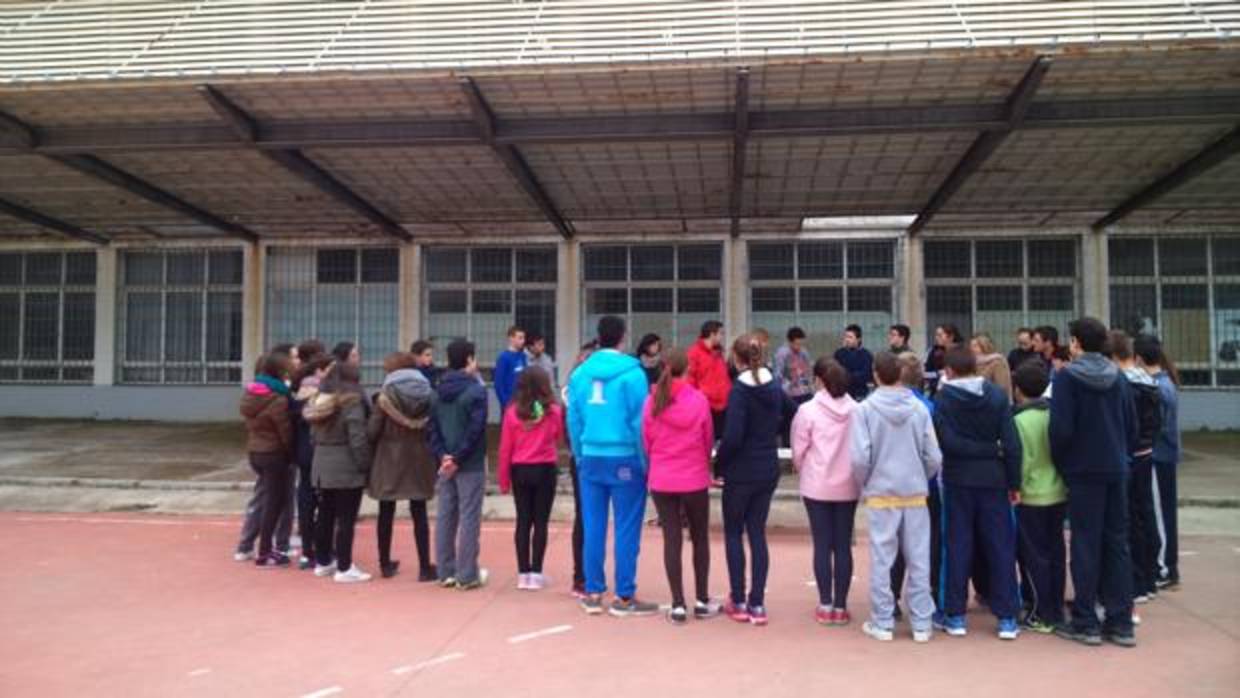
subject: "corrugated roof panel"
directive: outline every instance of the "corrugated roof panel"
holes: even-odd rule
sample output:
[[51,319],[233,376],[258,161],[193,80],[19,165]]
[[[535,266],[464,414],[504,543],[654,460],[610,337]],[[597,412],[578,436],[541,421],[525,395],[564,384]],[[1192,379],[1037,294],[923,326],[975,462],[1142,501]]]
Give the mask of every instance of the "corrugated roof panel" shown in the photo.
[[53,88],[13,89],[0,94],[0,109],[34,125],[44,127],[106,125],[133,125],[157,123],[182,124],[215,122],[219,119],[206,103],[187,85],[131,85],[123,87],[106,84],[72,87],[60,85]]
[[644,66],[618,71],[549,72],[511,75],[483,74],[473,78],[496,113],[502,117],[525,117],[616,115],[633,113],[692,112],[716,113],[730,110],[733,104],[734,72],[723,68],[702,66],[649,68]]
[[1161,50],[1157,48],[1126,52],[1120,51],[1089,55],[1058,55],[1039,88],[1037,98],[1041,100],[1059,99],[1064,100],[1146,95],[1177,97],[1240,89],[1240,51],[1205,47],[1192,50]]
[[397,118],[432,119],[453,118],[470,119],[468,107],[455,80],[426,78],[412,79],[379,78],[369,79],[348,79],[295,80],[251,82],[247,81],[219,85],[226,95],[259,121],[284,120],[372,119],[378,121]]
[[1240,158],[1234,157],[1214,167],[1157,200],[1153,205],[1160,207],[1191,209],[1206,209],[1221,206],[1232,208],[1240,208]]

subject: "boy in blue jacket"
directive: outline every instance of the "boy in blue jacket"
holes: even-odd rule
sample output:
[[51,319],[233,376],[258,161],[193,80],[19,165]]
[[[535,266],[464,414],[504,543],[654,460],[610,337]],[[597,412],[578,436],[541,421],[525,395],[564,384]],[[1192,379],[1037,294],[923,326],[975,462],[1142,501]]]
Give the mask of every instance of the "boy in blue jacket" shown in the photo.
[[859,401],[865,399],[869,392],[869,383],[872,379],[873,373],[873,355],[862,346],[862,330],[860,326],[855,324],[850,324],[845,329],[843,336],[843,345],[834,353],[833,358],[843,366],[848,371],[850,378],[848,393],[854,400]]
[[936,617],[936,625],[955,637],[967,634],[965,615],[968,600],[967,587],[975,549],[980,549],[989,571],[988,604],[998,620],[998,637],[1005,640],[1015,640],[1019,633],[1017,618],[1019,606],[1015,568],[1016,530],[1011,505],[1019,501],[1022,449],[1005,392],[976,374],[976,359],[967,347],[958,345],[947,350],[945,358],[946,380],[941,382],[933,417],[943,456],[943,506],[946,512],[947,578],[945,607]]
[[647,493],[645,459],[641,444],[641,420],[649,385],[638,358],[620,352],[626,332],[623,319],[607,315],[598,322],[599,348],[572,372],[568,387],[567,416],[569,439],[577,467],[584,531],[584,554],[586,593],[580,603],[588,615],[603,614],[602,594],[606,590],[605,557],[609,505],[615,508],[615,599],[608,610],[613,616],[652,615],[658,611],[658,605],[641,602],[635,598],[637,561]]
[[[1097,319],[1086,317],[1070,322],[1070,351],[1074,360],[1053,376],[1049,431],[1052,459],[1068,486],[1068,515],[1071,529],[1070,568],[1075,593],[1070,623],[1055,629],[1058,636],[1091,646],[1101,645],[1104,639],[1125,648],[1136,644],[1132,620],[1132,575],[1128,541],[1128,505],[1127,482],[1130,454],[1136,452],[1138,432],[1136,411],[1129,386],[1117,367],[1100,354],[1107,342],[1107,327]],[[1100,597],[1106,609],[1105,621],[1100,625],[1094,604]]]
[[512,398],[515,388],[517,375],[527,367],[527,356],[525,352],[525,333],[523,329],[515,325],[509,328],[507,335],[509,345],[507,350],[500,353],[497,358],[493,373],[493,383],[501,414]]

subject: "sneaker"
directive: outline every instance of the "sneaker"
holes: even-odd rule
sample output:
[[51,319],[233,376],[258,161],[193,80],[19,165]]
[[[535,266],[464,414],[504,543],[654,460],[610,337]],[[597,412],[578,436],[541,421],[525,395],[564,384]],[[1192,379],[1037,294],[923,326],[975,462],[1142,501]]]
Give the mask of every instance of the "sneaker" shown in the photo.
[[931,622],[932,620],[932,628],[936,630],[946,631],[946,616],[944,612],[940,611],[935,611],[932,615]]
[[1125,648],[1135,648],[1137,644],[1134,634],[1130,632],[1124,633],[1109,632],[1104,634],[1103,639],[1107,642]]
[[454,589],[457,585],[457,580],[455,576],[450,576],[439,580],[438,583],[442,588],[450,588]]
[[254,564],[261,569],[273,569],[283,567],[288,567],[290,563],[290,559],[288,556],[278,552],[272,552],[267,555],[256,559]]
[[628,598],[628,599],[617,597],[612,603],[609,608],[609,612],[612,616],[621,617],[635,616],[638,617],[653,615],[658,612],[659,608],[657,604],[639,601],[635,598]]
[[817,605],[814,615],[816,622],[822,625],[834,625],[835,612],[834,609]]
[[1151,600],[1150,596],[1146,594],[1139,594],[1133,597],[1133,603],[1139,605],[1143,605],[1148,604]]
[[1180,581],[1178,577],[1162,576],[1156,582],[1156,587],[1160,590],[1174,591],[1179,589]]
[[1137,626],[1141,624],[1141,618],[1139,614],[1134,611],[1131,615],[1132,625]]
[[359,583],[371,580],[372,576],[362,570],[354,563],[346,572],[336,572],[333,577],[334,581],[338,583]]
[[479,568],[478,575],[474,580],[467,582],[457,582],[457,589],[463,591],[469,591],[481,588],[485,586],[489,579],[489,571],[485,568]]
[[313,560],[307,556],[303,555],[299,557],[298,566],[299,570],[306,570],[311,569],[314,565]]
[[930,642],[932,635],[932,630],[913,630],[912,636],[915,643],[923,644]]
[[572,596],[580,601],[587,596],[584,583],[574,583],[570,592]]
[[603,603],[601,594],[593,594],[585,593],[579,599],[579,603],[582,609],[589,615],[600,615],[604,613]]
[[233,560],[236,562],[245,562],[255,558],[254,552],[252,551],[236,551],[233,555]]
[[865,621],[862,627],[863,633],[878,641],[889,642],[893,640],[894,636],[892,630],[881,628],[870,621]]
[[696,601],[693,613],[695,618],[699,620],[705,620],[713,618],[719,615],[721,611],[721,606],[717,601],[708,600],[706,601]]
[[683,606],[675,606],[668,611],[666,617],[669,622],[674,625],[683,625],[687,622],[688,616],[687,609]]
[[722,612],[735,622],[746,623],[750,622],[750,614],[745,604],[737,604],[729,600],[725,605]]
[[315,577],[325,577],[330,576],[336,573],[337,569],[336,563],[334,561],[325,565],[320,565],[316,564],[314,567],[314,573]]
[[997,634],[1000,640],[1015,640],[1019,635],[1019,626],[1015,618],[999,618]]
[[550,579],[542,573],[531,573],[529,577],[530,590],[535,591],[539,591],[544,589],[550,585]]
[[387,563],[381,563],[381,577],[385,579],[395,576],[398,572],[400,561],[398,560],[392,560]]
[[1053,634],[1055,630],[1055,625],[1042,620],[1034,616],[1028,616],[1024,623],[1024,627],[1029,630],[1041,634]]
[[1087,632],[1077,630],[1076,628],[1069,624],[1064,624],[1056,627],[1054,631],[1054,635],[1063,639],[1076,642],[1091,647],[1101,646],[1102,642],[1101,636],[1097,631]]
[[851,617],[847,610],[838,608],[834,608],[832,612],[831,625],[838,626],[845,626],[851,623]]
[[523,591],[532,589],[530,579],[530,575],[527,573],[521,573],[518,575],[516,588]]
[[768,617],[764,606],[749,606],[749,620],[752,625],[757,626],[766,626],[768,623]]
[[438,579],[438,573],[435,565],[430,565],[419,570],[418,580],[417,581],[421,583],[436,582]]
[[967,624],[964,616],[946,616],[943,627],[945,631],[949,636],[958,637],[963,637],[967,635]]

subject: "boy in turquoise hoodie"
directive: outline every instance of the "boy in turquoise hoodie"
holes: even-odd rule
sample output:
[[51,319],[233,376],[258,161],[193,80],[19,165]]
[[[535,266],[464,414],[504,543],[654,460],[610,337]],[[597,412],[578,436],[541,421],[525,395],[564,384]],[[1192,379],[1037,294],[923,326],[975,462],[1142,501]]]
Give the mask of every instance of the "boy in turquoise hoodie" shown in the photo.
[[1020,535],[1018,553],[1024,588],[1032,597],[1025,600],[1030,607],[1025,619],[1026,628],[1049,635],[1064,620],[1066,558],[1064,523],[1066,516],[1067,487],[1051,459],[1049,439],[1049,405],[1043,395],[1049,382],[1045,367],[1039,362],[1025,362],[1012,375],[1014,392],[1017,403],[1014,420],[1022,448],[1021,485],[1018,513]]
[[599,349],[572,372],[568,388],[568,432],[578,472],[584,529],[584,559],[587,592],[580,602],[588,615],[603,613],[602,595],[606,588],[604,567],[609,505],[615,508],[615,599],[609,610],[614,616],[653,615],[659,606],[636,601],[636,568],[647,493],[645,458],[641,442],[641,421],[649,384],[637,358],[620,352],[626,331],[623,319],[606,315],[598,323]]

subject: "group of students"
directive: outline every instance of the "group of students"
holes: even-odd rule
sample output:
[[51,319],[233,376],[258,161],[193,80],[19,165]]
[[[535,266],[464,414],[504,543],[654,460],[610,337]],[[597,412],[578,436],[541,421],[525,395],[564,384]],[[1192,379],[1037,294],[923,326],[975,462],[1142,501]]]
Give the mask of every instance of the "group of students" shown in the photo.
[[[741,335],[725,352],[722,323],[706,322],[691,348],[664,348],[660,337],[647,335],[627,354],[625,321],[607,315],[557,388],[555,366],[542,341],[513,326],[492,378],[502,411],[497,470],[499,489],[515,497],[517,588],[536,591],[548,585],[543,569],[561,446],[568,445],[574,496],[573,589],[587,614],[654,615],[660,607],[637,597],[636,573],[647,498],[653,500],[662,529],[673,624],[720,615],[757,626],[766,625],[767,519],[780,476],[779,442],[788,442],[810,526],[819,599],[814,616],[823,625],[847,625],[855,508],[865,504],[871,555],[871,616],[862,629],[877,640],[892,640],[903,592],[915,641],[929,641],[932,628],[964,636],[969,583],[998,619],[997,636],[1014,640],[1023,626],[1089,644],[1135,645],[1132,607],[1178,581],[1174,544],[1174,470],[1178,452],[1173,366],[1154,337],[1132,339],[1089,317],[1072,322],[1065,361],[1053,327],[1020,332],[1021,352],[997,362],[991,338],[977,334],[967,346],[953,326],[940,327],[925,365],[908,348],[909,328],[892,326],[889,349],[871,355],[856,325],[846,328],[840,350],[811,362],[800,327],[773,356],[764,330]],[[300,469],[298,504],[303,567],[345,583],[371,578],[351,561],[353,529],[364,488],[380,503],[378,537],[381,574],[392,577],[400,564],[390,556],[395,505],[409,500],[420,564],[419,579],[462,589],[478,588],[488,580],[477,559],[485,481],[487,394],[471,343],[459,339],[448,346],[448,370],[439,372],[426,341],[386,358],[384,386],[373,400],[360,388],[357,347],[344,343],[328,354],[313,340],[265,354],[242,400],[252,464],[259,478],[236,559],[246,560],[257,537],[259,567],[285,566],[291,461]],[[710,488],[720,488],[729,593],[721,604],[709,595]],[[694,597],[690,607],[683,588],[682,544],[686,527],[693,547]],[[1064,521],[1070,522],[1074,600],[1066,616]],[[614,598],[605,603],[608,523],[614,530]],[[437,496],[436,565],[430,562],[426,501]],[[1168,469],[1170,487],[1153,474]]]

